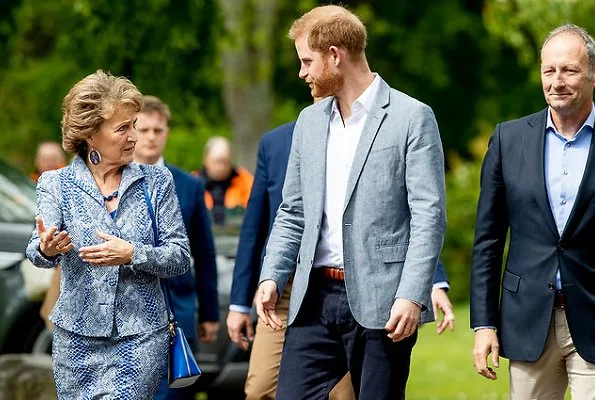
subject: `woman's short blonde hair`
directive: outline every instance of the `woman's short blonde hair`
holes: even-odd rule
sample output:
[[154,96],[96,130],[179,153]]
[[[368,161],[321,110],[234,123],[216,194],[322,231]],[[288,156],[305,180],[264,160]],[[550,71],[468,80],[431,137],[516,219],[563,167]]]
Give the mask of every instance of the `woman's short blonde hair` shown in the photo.
[[353,59],[358,59],[362,57],[367,43],[367,32],[365,27],[361,20],[354,14],[345,8],[337,5],[330,5],[316,7],[295,21],[292,25],[288,33],[290,39],[295,40],[306,35],[308,38],[308,44],[312,50],[319,52],[326,52],[330,46],[335,46],[346,49]]
[[117,106],[123,105],[130,106],[138,112],[142,109],[143,105],[142,95],[132,82],[124,77],[117,77],[98,69],[98,71],[87,76],[73,86],[65,97],[63,103],[62,132],[63,141],[62,145],[65,151],[72,154],[76,153],[85,158],[88,151],[86,140],[99,131],[104,122],[112,116]]

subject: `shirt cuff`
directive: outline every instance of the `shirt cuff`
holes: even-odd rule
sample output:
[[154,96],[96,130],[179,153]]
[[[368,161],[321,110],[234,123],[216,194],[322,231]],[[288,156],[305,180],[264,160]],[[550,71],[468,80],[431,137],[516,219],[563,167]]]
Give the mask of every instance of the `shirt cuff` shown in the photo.
[[484,329],[489,329],[496,330],[496,327],[494,326],[481,326],[473,328],[473,331],[476,332],[479,330]]
[[448,292],[450,288],[450,286],[448,282],[446,281],[441,281],[433,284],[433,290],[440,289],[444,289]]
[[240,305],[236,305],[233,304],[229,305],[229,310],[231,311],[248,314],[251,312],[251,308],[246,306]]

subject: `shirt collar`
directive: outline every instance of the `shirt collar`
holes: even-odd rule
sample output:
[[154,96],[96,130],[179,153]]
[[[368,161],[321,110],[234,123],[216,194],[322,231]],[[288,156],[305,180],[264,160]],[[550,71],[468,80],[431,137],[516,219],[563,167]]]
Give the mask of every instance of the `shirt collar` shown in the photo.
[[160,157],[154,165],[159,166],[165,167],[164,157],[162,156],[160,156]]
[[[366,112],[370,111],[379,88],[381,79],[378,73],[373,73],[374,78],[372,82],[357,99],[353,102],[352,107],[352,111],[356,110],[357,108],[362,107]],[[339,113],[338,104],[336,97],[332,101],[332,113]]]
[[[578,131],[575,137],[579,135],[583,130],[584,126],[589,126],[592,131],[595,124],[595,105],[592,105],[591,111],[584,123]],[[546,132],[551,129],[554,133],[558,133],[557,129],[556,129],[552,119],[551,112],[551,107],[548,107],[547,112]]]

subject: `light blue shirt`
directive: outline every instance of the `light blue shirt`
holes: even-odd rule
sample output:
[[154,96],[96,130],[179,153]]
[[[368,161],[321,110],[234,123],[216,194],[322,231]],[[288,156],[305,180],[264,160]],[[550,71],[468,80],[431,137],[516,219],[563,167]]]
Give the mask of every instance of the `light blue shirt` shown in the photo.
[[[551,111],[548,107],[546,129],[544,166],[546,187],[551,208],[559,235],[561,236],[567,223],[568,219],[573,208],[586,166],[595,120],[595,105],[585,122],[573,138],[569,140],[559,133],[555,127],[551,118]],[[558,269],[555,282],[556,289],[561,290],[561,282],[560,273]]]

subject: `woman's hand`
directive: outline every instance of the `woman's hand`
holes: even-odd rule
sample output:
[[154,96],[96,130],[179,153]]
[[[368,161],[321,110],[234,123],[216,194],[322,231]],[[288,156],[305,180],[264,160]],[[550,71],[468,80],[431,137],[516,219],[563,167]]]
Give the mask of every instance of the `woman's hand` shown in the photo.
[[99,266],[115,266],[123,264],[129,264],[132,259],[134,248],[132,244],[120,238],[99,231],[95,234],[105,241],[104,243],[97,245],[82,247],[79,250],[79,255],[84,262]]
[[61,231],[57,234],[58,228],[54,225],[47,230],[40,216],[36,216],[36,225],[39,238],[40,239],[39,248],[42,254],[46,257],[54,257],[60,254],[65,254],[74,248],[74,244],[71,242],[71,238],[66,231]]

